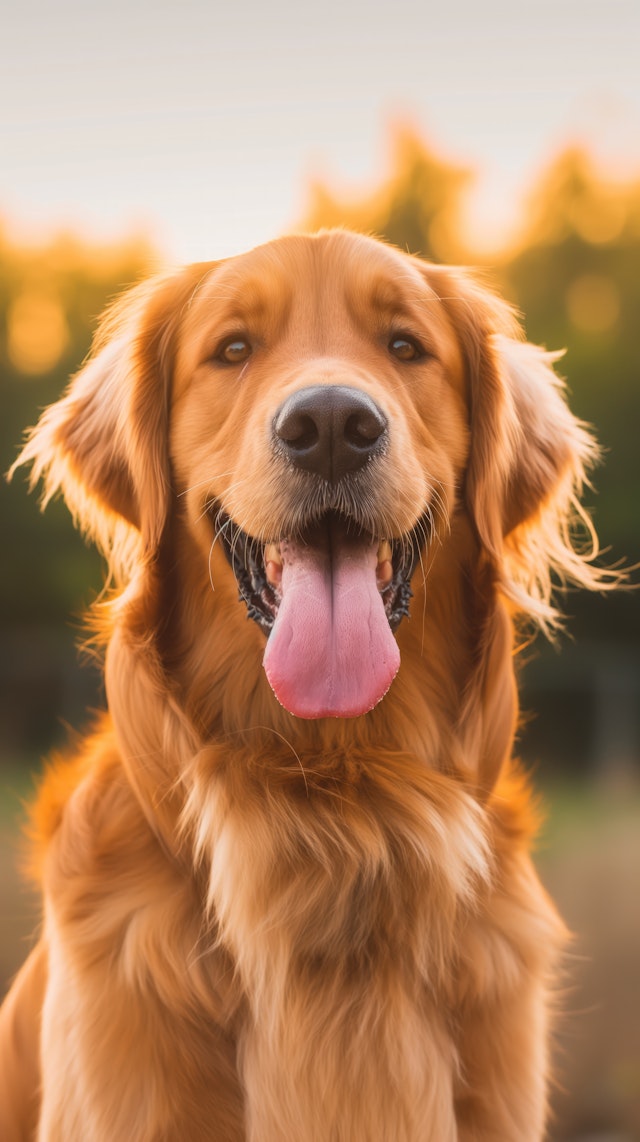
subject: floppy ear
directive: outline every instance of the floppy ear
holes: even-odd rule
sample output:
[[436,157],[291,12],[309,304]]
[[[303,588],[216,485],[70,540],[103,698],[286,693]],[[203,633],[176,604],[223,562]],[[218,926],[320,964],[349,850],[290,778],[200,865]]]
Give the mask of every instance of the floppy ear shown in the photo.
[[95,540],[109,559],[122,536],[136,534],[148,554],[156,549],[166,519],[170,478],[167,451],[167,423],[174,335],[187,289],[193,289],[187,274],[157,277],[130,291],[107,314],[97,334],[91,357],[71,382],[64,397],[46,410],[30,435],[10,474],[21,464],[32,463],[30,486],[44,478],[43,507],[61,490],[76,522]]
[[[563,383],[552,368],[560,354],[552,354],[523,341],[520,330],[508,305],[463,275],[451,275],[441,295],[460,337],[467,361],[471,440],[464,496],[482,546],[494,563],[503,591],[521,611],[548,631],[560,620],[551,598],[554,586],[571,580],[590,589],[603,588],[616,574],[591,565],[599,550],[593,524],[579,502],[587,472],[598,457],[598,448],[586,426],[572,414],[566,403]],[[575,545],[578,531],[587,539],[586,552]]]

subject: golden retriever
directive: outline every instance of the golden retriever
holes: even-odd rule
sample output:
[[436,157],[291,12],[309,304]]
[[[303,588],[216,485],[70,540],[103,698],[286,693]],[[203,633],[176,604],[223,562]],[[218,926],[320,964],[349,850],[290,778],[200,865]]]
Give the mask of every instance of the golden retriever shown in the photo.
[[334,231],[279,239],[242,256],[161,276],[131,291],[106,317],[89,361],[34,429],[17,463],[32,462],[32,482],[44,477],[45,501],[61,489],[75,518],[107,555],[113,589],[95,612],[104,647],[108,711],[77,755],[51,766],[34,809],[34,858],[45,892],[42,936],[7,997],[0,1023],[0,1136],[50,1142],[533,1142],[543,1137],[547,1102],[549,1006],[565,929],[533,870],[529,850],[536,823],[527,787],[510,760],[517,717],[513,632],[525,622],[550,630],[558,622],[551,587],[568,579],[594,589],[604,576],[572,541],[581,485],[595,451],[591,436],[569,411],[549,354],[524,342],[509,308],[461,271],[426,264],[373,239]]

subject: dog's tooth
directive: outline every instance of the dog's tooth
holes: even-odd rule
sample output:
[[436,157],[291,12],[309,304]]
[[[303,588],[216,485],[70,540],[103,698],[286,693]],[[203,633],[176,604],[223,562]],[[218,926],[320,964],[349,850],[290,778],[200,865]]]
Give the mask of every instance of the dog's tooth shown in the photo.
[[271,562],[276,564],[282,567],[282,559],[279,544],[270,543],[265,546],[264,559],[265,565]]
[[377,553],[376,581],[379,590],[383,591],[393,579],[392,552],[391,544],[386,540],[382,540],[379,545]]
[[282,579],[282,557],[280,551],[279,545],[271,543],[266,545],[264,553],[265,574],[268,582],[274,587],[279,587]]
[[379,590],[384,590],[390,583],[393,577],[393,566],[390,560],[386,560],[378,563],[376,570],[376,580]]
[[386,540],[382,540],[379,545],[377,555],[378,563],[383,563],[392,560],[392,549],[390,543]]

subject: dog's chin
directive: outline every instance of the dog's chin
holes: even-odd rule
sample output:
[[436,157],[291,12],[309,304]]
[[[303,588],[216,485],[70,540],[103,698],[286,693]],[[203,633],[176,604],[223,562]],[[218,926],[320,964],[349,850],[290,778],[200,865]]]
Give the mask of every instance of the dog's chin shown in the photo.
[[408,533],[395,540],[369,533],[357,519],[331,510],[298,526],[294,533],[265,544],[245,532],[219,508],[211,513],[213,523],[236,578],[240,598],[267,638],[263,665],[276,698],[291,713],[302,718],[355,717],[367,713],[383,698],[399,668],[400,656],[394,633],[404,616],[408,615],[411,596],[410,580],[430,534],[426,515]]

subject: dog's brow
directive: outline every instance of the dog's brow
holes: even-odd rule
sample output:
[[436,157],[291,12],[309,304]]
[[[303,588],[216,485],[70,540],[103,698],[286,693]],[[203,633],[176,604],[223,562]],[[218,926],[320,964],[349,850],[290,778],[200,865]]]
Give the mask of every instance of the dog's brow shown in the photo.
[[287,312],[290,300],[288,292],[281,281],[274,282],[271,274],[254,272],[250,275],[228,274],[220,280],[215,274],[203,283],[198,292],[198,300],[206,302],[219,303],[227,319],[245,322],[249,324],[263,320],[267,315],[274,316],[280,311]]
[[430,296],[432,291],[427,291],[422,283],[403,276],[401,281],[386,276],[373,279],[368,285],[368,301],[371,308],[383,316],[394,318],[400,317],[415,318],[421,306],[428,300],[437,300],[437,295]]

